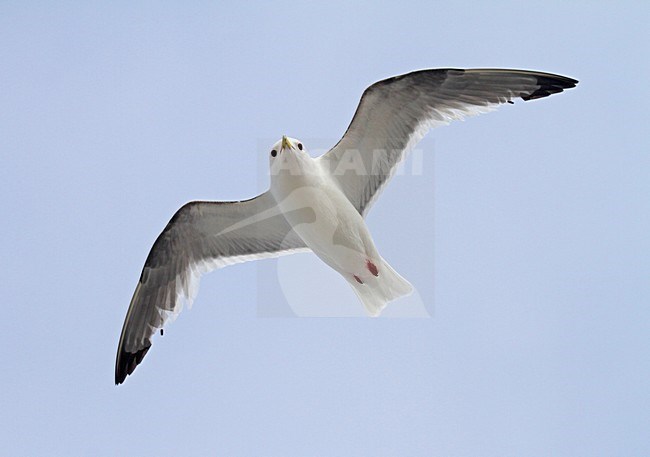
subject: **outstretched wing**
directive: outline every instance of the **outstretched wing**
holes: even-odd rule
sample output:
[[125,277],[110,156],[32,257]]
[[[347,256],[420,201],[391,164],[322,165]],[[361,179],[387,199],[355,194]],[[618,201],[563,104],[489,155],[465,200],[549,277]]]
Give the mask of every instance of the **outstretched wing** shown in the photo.
[[272,196],[267,192],[250,200],[238,202],[191,202],[179,209],[156,240],[147,258],[128,310],[121,334],[116,360],[115,379],[116,384],[122,383],[141,361],[151,346],[151,338],[156,331],[162,328],[166,321],[181,312],[184,303],[190,304],[196,291],[200,275],[215,268],[246,261],[272,257],[307,249],[280,212]]
[[377,82],[365,90],[352,121],[343,137],[335,147],[319,158],[333,175],[343,191],[359,212],[364,215],[405,155],[431,128],[449,123],[453,120],[490,111],[499,105],[520,98],[526,101],[545,97],[575,86],[579,81],[563,76],[531,71],[495,69],[438,69],[417,71]]

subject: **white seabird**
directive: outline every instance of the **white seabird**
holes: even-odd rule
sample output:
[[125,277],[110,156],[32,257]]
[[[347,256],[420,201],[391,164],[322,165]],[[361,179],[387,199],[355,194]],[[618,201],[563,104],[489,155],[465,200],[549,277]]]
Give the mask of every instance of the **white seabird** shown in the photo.
[[236,202],[190,202],[179,209],[156,240],[147,258],[128,310],[118,346],[114,383],[121,384],[141,361],[151,346],[152,336],[181,311],[183,303],[192,303],[201,273],[232,264],[310,250],[349,282],[370,315],[378,315],[390,300],[410,293],[412,286],[389,266],[378,253],[364,220],[364,216],[407,152],[432,128],[457,119],[490,111],[517,98],[528,100],[545,97],[575,86],[579,81],[563,76],[532,71],[496,69],[438,69],[417,71],[377,82],[365,90],[350,125],[342,138],[328,153],[312,159],[302,141],[284,136],[270,149],[271,189],[253,199]]

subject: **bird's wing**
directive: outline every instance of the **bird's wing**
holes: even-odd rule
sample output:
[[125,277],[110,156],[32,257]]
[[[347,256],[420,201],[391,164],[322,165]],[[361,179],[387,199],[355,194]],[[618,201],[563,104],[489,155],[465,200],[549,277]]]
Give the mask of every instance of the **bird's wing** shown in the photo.
[[252,199],[239,202],[191,202],[179,209],[156,240],[147,258],[128,310],[121,334],[116,361],[115,382],[121,384],[141,361],[150,347],[153,334],[164,325],[166,321],[180,313],[184,303],[190,304],[196,291],[200,275],[213,269],[236,263],[277,256],[307,249],[280,212],[274,198],[267,192]]
[[405,155],[431,128],[449,123],[453,120],[490,111],[499,105],[520,97],[524,101],[545,97],[575,86],[579,81],[563,76],[532,71],[493,69],[437,69],[417,71],[377,82],[365,90],[352,120],[346,132],[337,145],[319,159],[335,178],[344,193],[360,213],[364,215]]

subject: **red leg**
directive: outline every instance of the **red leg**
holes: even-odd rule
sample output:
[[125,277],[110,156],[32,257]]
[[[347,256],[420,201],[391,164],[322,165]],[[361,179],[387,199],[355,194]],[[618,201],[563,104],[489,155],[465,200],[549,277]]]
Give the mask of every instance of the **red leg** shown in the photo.
[[367,268],[376,278],[379,274],[378,269],[376,265],[370,260],[367,260],[366,263]]

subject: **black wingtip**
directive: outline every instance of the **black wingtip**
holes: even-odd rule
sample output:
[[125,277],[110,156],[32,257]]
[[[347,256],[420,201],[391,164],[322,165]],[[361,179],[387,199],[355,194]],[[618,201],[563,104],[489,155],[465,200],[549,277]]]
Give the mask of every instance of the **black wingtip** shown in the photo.
[[544,74],[540,74],[535,77],[537,77],[537,82],[540,87],[532,93],[528,94],[522,94],[520,97],[525,101],[546,97],[556,93],[562,92],[566,89],[574,88],[578,83],[578,81],[574,79],[558,75]]
[[135,369],[142,361],[152,344],[148,342],[148,345],[142,349],[134,353],[126,352],[128,351],[121,350],[116,361],[115,384],[118,385],[123,383],[128,375],[132,374]]

